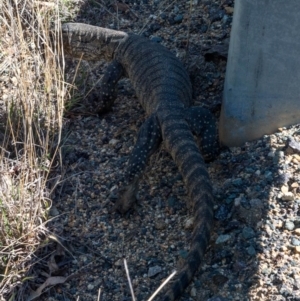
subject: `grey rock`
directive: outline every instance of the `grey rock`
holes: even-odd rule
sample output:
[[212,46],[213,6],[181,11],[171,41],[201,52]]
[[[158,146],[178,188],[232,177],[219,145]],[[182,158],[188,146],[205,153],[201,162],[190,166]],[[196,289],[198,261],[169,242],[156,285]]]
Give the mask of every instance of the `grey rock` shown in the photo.
[[223,235],[218,236],[217,240],[216,238],[216,244],[221,244],[226,242],[231,239],[231,235],[227,234]]
[[183,19],[183,15],[179,14],[178,15],[174,17],[174,22],[177,23],[181,23]]
[[115,139],[111,139],[109,142],[110,145],[114,146],[120,141],[116,139]]
[[290,231],[294,230],[295,226],[295,224],[291,221],[287,221],[285,224],[285,229],[289,230]]
[[163,12],[160,14],[160,18],[164,20],[168,19],[167,18],[167,14]]
[[291,241],[292,245],[295,246],[300,246],[300,240],[296,238],[292,238]]
[[284,159],[285,155],[283,151],[278,151],[278,156],[280,159]]
[[52,206],[50,210],[50,216],[54,216],[52,217],[57,216],[60,214],[60,213],[58,209],[57,210],[56,206]]
[[152,266],[154,267],[150,267],[148,271],[148,277],[150,278],[155,276],[161,272],[162,268],[159,266]]
[[181,258],[186,259],[188,255],[188,254],[187,250],[180,250],[178,253]]
[[173,10],[175,14],[179,12],[179,7],[176,5],[175,5]]
[[218,208],[215,213],[215,218],[219,220],[223,221],[227,219],[230,213],[230,209],[229,206],[225,205],[226,204],[221,204]]
[[288,141],[288,147],[295,153],[300,153],[300,143],[291,138]]
[[243,180],[241,178],[237,178],[232,180],[232,184],[235,186],[241,186],[243,184]]
[[[293,221],[294,224],[296,228],[300,228],[300,217],[296,217]],[[296,200],[296,202],[298,201],[300,200]]]
[[255,231],[250,227],[244,227],[242,231],[242,235],[245,239],[249,239],[255,237]]
[[251,256],[255,256],[256,255],[256,251],[254,247],[253,246],[249,246],[247,249],[247,253]]
[[267,171],[264,173],[264,177],[267,179],[268,179],[272,180],[273,176],[273,173],[271,171]]

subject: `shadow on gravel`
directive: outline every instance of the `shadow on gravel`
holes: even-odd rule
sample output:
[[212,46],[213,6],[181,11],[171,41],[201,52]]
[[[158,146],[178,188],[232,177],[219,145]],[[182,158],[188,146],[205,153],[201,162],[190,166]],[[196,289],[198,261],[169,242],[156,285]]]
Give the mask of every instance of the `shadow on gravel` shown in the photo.
[[[98,117],[92,116],[72,115],[68,123],[69,137],[64,147],[64,169],[63,181],[55,191],[52,213],[55,218],[49,224],[50,230],[60,238],[62,245],[55,241],[40,250],[39,258],[44,257],[35,267],[36,279],[29,284],[34,291],[50,276],[68,277],[65,284],[52,286],[39,300],[78,300],[96,300],[99,287],[102,291],[102,300],[131,300],[122,260],[123,256],[127,258],[137,300],[145,300],[185,257],[188,249],[190,232],[188,225],[190,213],[186,208],[186,198],[185,189],[176,167],[163,148],[151,161],[141,184],[139,206],[128,218],[108,213],[110,206],[115,200],[115,189],[120,179],[139,127],[145,116],[126,81],[119,84],[119,97],[111,113]],[[294,247],[287,244],[292,236],[288,231],[298,227],[295,223],[299,202],[294,201],[298,189],[296,175],[291,174],[287,158],[295,159],[286,149],[288,130],[278,133],[230,150],[224,150],[217,159],[208,166],[216,195],[215,218],[215,229],[203,264],[193,281],[180,300],[298,300],[295,296],[300,293],[294,274],[289,274],[292,257],[288,258],[294,251]],[[208,60],[205,54],[216,45],[228,45],[231,17],[229,8],[233,6],[233,1],[202,1],[193,8],[188,19],[189,5],[179,2],[164,4],[166,9],[154,1],[128,1],[110,6],[98,1],[86,1],[74,21],[106,27],[135,31],[144,27],[144,35],[163,42],[169,48],[179,53],[185,51],[189,27],[190,33],[189,57],[185,62],[191,73],[197,104],[203,104],[219,114],[226,60],[218,51]],[[84,72],[95,71],[95,65],[83,65]],[[101,75],[101,67],[97,72]]]

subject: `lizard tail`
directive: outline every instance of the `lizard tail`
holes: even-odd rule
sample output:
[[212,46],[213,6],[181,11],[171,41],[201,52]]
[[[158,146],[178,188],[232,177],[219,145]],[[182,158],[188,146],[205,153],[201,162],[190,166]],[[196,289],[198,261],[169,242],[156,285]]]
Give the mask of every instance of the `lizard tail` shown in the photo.
[[198,269],[202,261],[210,239],[210,235],[213,223],[213,197],[212,188],[207,170],[203,159],[189,127],[184,118],[179,117],[177,112],[176,114],[169,113],[161,124],[163,136],[167,148],[170,152],[182,175],[188,191],[189,197],[192,202],[194,218],[194,227],[190,244],[191,246],[186,260],[183,266],[176,276],[170,288],[166,293],[161,300],[166,301],[171,301],[175,300],[180,296],[191,281],[195,273]]

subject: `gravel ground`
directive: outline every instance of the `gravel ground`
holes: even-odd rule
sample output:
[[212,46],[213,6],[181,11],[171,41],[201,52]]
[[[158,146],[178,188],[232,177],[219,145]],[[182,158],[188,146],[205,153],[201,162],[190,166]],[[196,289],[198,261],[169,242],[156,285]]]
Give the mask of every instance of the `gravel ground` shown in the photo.
[[[100,287],[102,300],[131,300],[122,258],[127,259],[134,290],[138,300],[145,300],[174,269],[178,267],[187,254],[192,225],[192,215],[187,205],[186,191],[177,168],[163,145],[157,153],[153,155],[140,184],[139,201],[134,211],[124,217],[110,211],[116,199],[117,188],[125,168],[139,128],[145,117],[128,80],[122,80],[119,85],[119,94],[112,111],[100,117],[83,113],[82,106],[68,114],[65,127],[68,138],[63,148],[63,180],[54,193],[54,200],[51,214],[55,217],[49,225],[66,249],[55,241],[40,251],[44,258],[35,268],[37,279],[31,289],[35,289],[50,276],[72,276],[64,284],[53,286],[39,300],[57,301],[62,300],[96,300]],[[224,149],[215,161],[207,165],[216,195],[215,214],[215,226],[210,245],[201,268],[180,300],[208,300],[212,301],[239,300],[300,300],[300,203],[298,170],[300,166],[300,129],[298,125],[288,129],[282,128],[276,133],[238,148]],[[103,2],[85,3],[76,21],[129,31],[138,32],[143,28],[143,34],[167,47],[183,60],[190,73],[194,88],[195,103],[209,108],[219,117],[228,44],[234,1],[226,0],[204,1],[192,1],[192,5],[186,1],[163,2],[149,0],[109,6]],[[83,62],[78,77],[79,93],[85,93],[99,75],[103,74],[104,63],[89,63]],[[74,63],[69,61],[71,75]]]

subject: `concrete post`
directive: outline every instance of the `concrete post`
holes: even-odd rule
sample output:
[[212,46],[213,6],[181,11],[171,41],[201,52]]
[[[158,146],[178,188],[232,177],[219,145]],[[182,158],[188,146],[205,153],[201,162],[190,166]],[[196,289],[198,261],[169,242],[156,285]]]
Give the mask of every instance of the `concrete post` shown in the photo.
[[274,132],[280,127],[287,126],[300,122],[300,4],[300,0],[236,0],[235,4],[224,90],[224,94],[220,120],[220,141],[227,146],[238,146],[246,142]]

